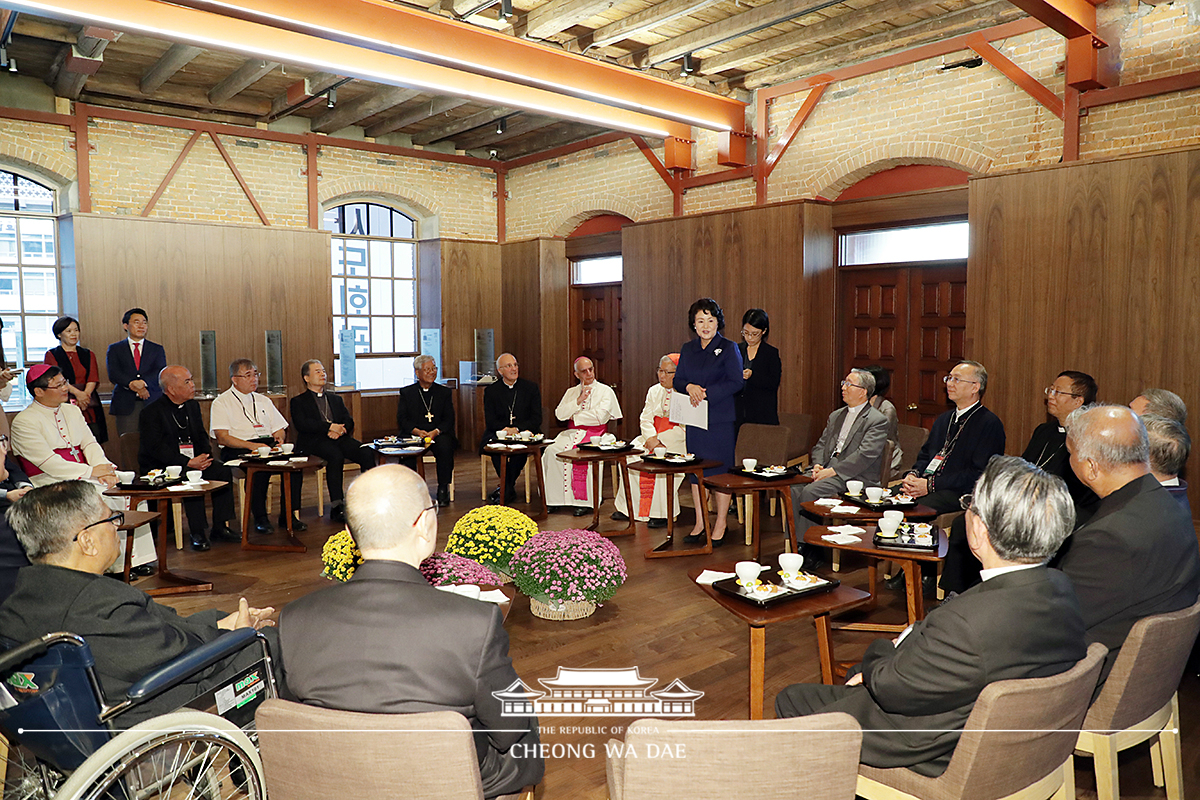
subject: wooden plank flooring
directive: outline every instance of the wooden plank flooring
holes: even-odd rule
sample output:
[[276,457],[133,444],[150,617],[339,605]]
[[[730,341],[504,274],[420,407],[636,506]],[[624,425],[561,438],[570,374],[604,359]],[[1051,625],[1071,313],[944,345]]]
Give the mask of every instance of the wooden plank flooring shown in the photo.
[[[517,671],[527,683],[556,676],[557,668],[623,668],[637,666],[644,677],[658,678],[657,689],[677,678],[706,695],[696,703],[697,719],[747,719],[749,630],[693,586],[686,576],[688,568],[749,557],[749,548],[728,545],[711,556],[645,560],[641,554],[664,534],[639,526],[637,535],[614,538],[628,563],[628,581],[611,601],[586,620],[554,623],[531,616],[527,600],[519,595],[506,624]],[[234,610],[239,596],[245,595],[253,606],[281,606],[327,583],[320,575],[320,548],[327,537],[341,528],[316,517],[315,484],[311,474],[306,477],[302,517],[310,529],[299,536],[310,548],[305,554],[243,552],[238,545],[219,543],[209,553],[171,551],[170,564],[181,571],[212,573],[214,593],[160,599],[185,613],[211,607]],[[602,800],[606,795],[603,742],[634,718],[606,717],[542,719],[543,743],[571,748],[586,755],[547,759],[546,777],[539,789],[539,798]],[[770,718],[775,694],[790,683],[820,681],[812,621],[797,621],[767,628],[766,715]],[[1188,674],[1179,693],[1182,718],[1185,796],[1200,793],[1200,678]],[[479,504],[478,457],[461,452],[456,471],[456,502],[439,515],[439,549],[459,516]],[[1152,783],[1148,747],[1140,746],[1122,755],[1120,765],[1122,796],[1130,800],[1165,797]],[[848,662],[861,656],[874,634],[835,632],[835,657]],[[904,618],[903,594],[883,589],[882,606],[871,619],[901,623]],[[783,549],[779,517],[764,516],[764,554],[774,555]],[[1076,759],[1078,797],[1096,797],[1090,759]],[[838,576],[850,585],[866,587],[865,565],[851,561]],[[540,524],[543,530],[560,530],[589,522],[558,513]],[[602,531],[623,526],[608,519],[612,499],[602,509]]]

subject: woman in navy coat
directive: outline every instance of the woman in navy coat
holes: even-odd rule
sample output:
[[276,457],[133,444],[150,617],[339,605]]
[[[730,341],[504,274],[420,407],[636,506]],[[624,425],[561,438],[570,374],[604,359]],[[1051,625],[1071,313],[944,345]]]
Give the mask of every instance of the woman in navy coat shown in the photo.
[[[706,475],[725,473],[733,465],[736,437],[735,426],[736,414],[734,397],[744,386],[741,354],[736,344],[719,333],[724,327],[724,316],[718,304],[712,298],[702,298],[691,305],[688,314],[688,324],[698,337],[680,347],[680,357],[674,381],[675,390],[688,395],[694,407],[704,400],[708,401],[708,430],[692,426],[686,426],[687,449],[700,458],[718,461],[722,466],[704,471]],[[727,540],[725,536],[730,495],[719,492],[716,496],[717,517],[712,533],[713,547],[722,546]],[[693,543],[703,539],[703,516],[698,510],[696,525],[685,541]],[[692,489],[694,508],[701,509],[699,487],[693,478]]]

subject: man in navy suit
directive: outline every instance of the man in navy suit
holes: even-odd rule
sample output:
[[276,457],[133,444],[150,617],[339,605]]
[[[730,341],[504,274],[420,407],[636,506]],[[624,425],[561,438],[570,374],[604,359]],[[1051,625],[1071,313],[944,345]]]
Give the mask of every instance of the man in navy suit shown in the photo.
[[106,369],[113,388],[110,412],[115,419],[118,435],[138,430],[138,423],[142,407],[163,395],[157,379],[158,373],[168,365],[163,346],[145,339],[148,329],[148,316],[145,310],[136,307],[126,311],[121,322],[128,335],[127,339],[112,344],[107,348]]

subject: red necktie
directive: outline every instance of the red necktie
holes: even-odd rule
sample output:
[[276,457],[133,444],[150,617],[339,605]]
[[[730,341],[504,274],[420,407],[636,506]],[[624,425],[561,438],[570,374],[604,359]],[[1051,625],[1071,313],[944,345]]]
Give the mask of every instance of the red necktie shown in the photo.
[[140,343],[133,343],[135,368],[140,369],[140,362],[141,358],[140,349]]

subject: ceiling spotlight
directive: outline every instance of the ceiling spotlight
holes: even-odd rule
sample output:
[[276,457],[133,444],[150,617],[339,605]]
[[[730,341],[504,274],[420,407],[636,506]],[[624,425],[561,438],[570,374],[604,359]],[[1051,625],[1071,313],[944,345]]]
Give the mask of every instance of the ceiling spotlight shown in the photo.
[[500,9],[500,18],[504,20],[508,20],[514,17],[512,4],[512,0],[501,0]]
[[497,135],[504,134],[507,128],[507,122],[506,118],[500,118],[497,125],[496,132]]
[[335,106],[337,98],[337,92],[336,88],[334,88],[329,90],[327,94],[327,107],[332,108]]
[[693,61],[693,57],[691,53],[686,53],[683,58],[681,70],[681,75],[691,75],[695,70],[695,66]]

